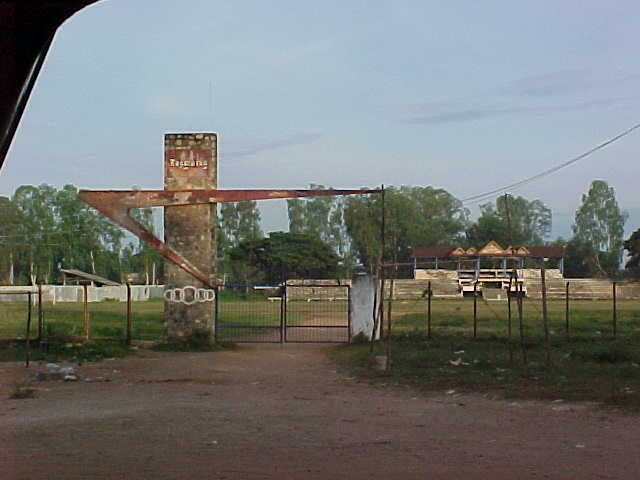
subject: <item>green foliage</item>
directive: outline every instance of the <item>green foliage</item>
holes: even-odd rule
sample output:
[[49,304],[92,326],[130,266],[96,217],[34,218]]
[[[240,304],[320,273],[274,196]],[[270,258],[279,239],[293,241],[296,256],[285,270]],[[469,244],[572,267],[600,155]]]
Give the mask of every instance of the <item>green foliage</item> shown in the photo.
[[246,284],[257,278],[257,271],[244,261],[233,260],[230,255],[232,250],[242,242],[260,239],[263,235],[260,229],[260,215],[256,201],[244,201],[233,203],[221,203],[220,210],[218,232],[218,275],[231,274],[231,283],[241,282]]
[[510,195],[497,197],[495,206],[491,204],[485,204],[481,206],[481,214],[476,223],[471,226],[467,232],[467,239],[469,244],[478,248],[492,239],[504,247],[510,245],[516,246],[525,245],[541,245],[549,234],[551,229],[552,219],[551,210],[539,200],[529,201],[522,197],[514,197]]
[[625,267],[630,275],[636,277],[640,277],[640,229],[637,229],[623,244],[624,249],[628,251],[629,259],[626,264]]
[[0,230],[6,233],[6,241],[0,241],[0,248],[4,253],[3,257],[9,259],[8,264],[0,265],[5,278],[10,277],[10,271],[15,273],[14,283],[29,284],[36,281],[47,283],[56,281],[59,267],[76,268],[119,280],[119,257],[124,235],[123,231],[77,198],[77,187],[68,184],[59,190],[44,184],[39,186],[23,185],[16,190],[11,200],[5,199],[0,201],[2,219]]
[[596,180],[591,183],[588,193],[582,196],[582,204],[576,212],[573,228],[574,236],[572,240],[577,246],[575,252],[577,256],[573,262],[582,266],[586,276],[613,276],[617,272],[622,256],[624,225],[628,215],[621,211],[616,200],[614,189],[602,180]]
[[[356,262],[356,255],[344,221],[345,197],[322,196],[303,199],[287,199],[287,206],[289,221],[289,232],[294,233],[300,233],[310,235],[320,239],[330,246],[336,255],[341,258],[340,276],[350,277]],[[327,189],[324,185],[315,184],[311,183],[308,188],[316,190]]]
[[266,281],[273,284],[279,283],[285,278],[330,278],[337,273],[339,259],[326,244],[318,238],[303,234],[276,232],[271,232],[267,238],[242,242],[230,254],[232,261],[243,262],[256,268],[263,274]]
[[33,387],[29,379],[25,378],[16,385],[14,391],[10,394],[9,399],[28,399],[35,398],[35,394],[36,390]]
[[[406,262],[410,260],[412,246],[440,246],[458,243],[468,224],[468,211],[463,207],[461,202],[444,190],[430,187],[418,187],[402,186],[385,189],[386,223],[385,227],[386,237],[387,260],[391,261]],[[350,197],[345,201],[344,216],[347,231],[350,236],[360,261],[372,272],[380,261],[381,248],[382,210],[382,195],[364,195]]]

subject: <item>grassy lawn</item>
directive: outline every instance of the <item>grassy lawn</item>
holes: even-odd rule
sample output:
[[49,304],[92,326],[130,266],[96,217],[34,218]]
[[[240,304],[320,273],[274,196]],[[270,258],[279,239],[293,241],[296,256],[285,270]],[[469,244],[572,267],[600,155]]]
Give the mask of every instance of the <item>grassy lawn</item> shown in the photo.
[[[361,375],[415,386],[426,390],[488,393],[507,397],[597,401],[596,402],[640,410],[640,301],[618,301],[618,338],[612,338],[611,301],[572,301],[570,316],[570,339],[565,338],[564,302],[549,302],[552,368],[546,368],[546,355],[540,301],[526,300],[523,307],[524,344],[520,342],[516,305],[513,301],[512,339],[508,340],[507,305],[500,302],[477,302],[478,321],[477,338],[473,339],[473,299],[439,300],[432,303],[432,338],[426,338],[426,302],[395,302],[392,309],[393,324],[391,348],[391,369],[390,373],[371,371],[368,345],[347,345],[339,347],[334,354],[338,361]],[[384,345],[378,343],[375,354],[384,354]]]
[[[125,338],[126,318],[126,303],[108,301],[89,303],[89,316],[91,337],[97,339],[121,339]],[[46,335],[52,337],[78,337],[83,335],[83,302],[71,302],[55,304],[43,304],[45,331]],[[164,305],[162,301],[148,301],[144,302],[134,302],[132,308],[133,319],[132,338],[139,340],[158,340],[161,336],[163,329],[163,309]],[[2,302],[0,306],[0,339],[7,339],[24,338],[26,332],[27,314],[28,304],[24,303],[8,303]],[[35,305],[32,310],[31,333],[31,338],[37,337],[37,313]]]

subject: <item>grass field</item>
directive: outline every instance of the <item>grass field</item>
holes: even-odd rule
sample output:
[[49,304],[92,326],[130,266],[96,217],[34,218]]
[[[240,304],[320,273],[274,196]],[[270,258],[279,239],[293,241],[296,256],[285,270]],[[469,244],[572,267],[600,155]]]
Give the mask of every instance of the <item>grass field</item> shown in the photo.
[[[477,338],[473,338],[473,298],[432,301],[432,338],[427,338],[426,301],[395,301],[392,306],[392,339],[390,343],[391,370],[387,372],[375,372],[370,369],[371,358],[368,345],[344,345],[334,353],[336,359],[359,374],[425,389],[454,392],[479,392],[492,396],[573,400],[586,400],[640,410],[640,301],[619,301],[617,307],[617,336],[613,339],[612,302],[583,300],[571,302],[569,338],[565,334],[565,304],[561,301],[548,302],[550,333],[549,351],[545,348],[540,300],[525,300],[523,307],[523,338],[520,334],[516,303],[512,304],[512,335],[509,341],[506,303],[477,301]],[[386,354],[384,343],[378,343],[374,355]],[[551,364],[546,363],[549,352]]]
[[[379,376],[386,382],[408,383],[419,388],[480,392],[515,397],[594,401],[640,409],[640,300],[619,300],[617,306],[617,336],[613,337],[612,301],[571,301],[569,338],[565,330],[565,305],[563,301],[550,301],[548,305],[550,332],[549,354],[552,366],[548,367],[540,300],[523,301],[522,337],[520,333],[516,302],[512,302],[511,339],[508,334],[507,302],[476,301],[477,335],[473,337],[473,298],[459,299],[433,299],[431,338],[427,338],[427,303],[425,299],[413,301],[395,301],[392,305],[391,371],[383,374],[371,372],[368,345],[358,344],[341,346],[335,353],[336,359],[362,375]],[[111,339],[104,345],[73,345],[70,353],[81,358],[97,358],[127,354],[112,341],[121,341],[124,337],[127,304],[115,302],[89,303],[91,333],[92,339]],[[280,302],[267,302],[265,297],[235,295],[221,296],[218,312],[223,324],[239,326],[260,325],[265,333],[280,326]],[[56,305],[44,304],[45,334],[53,338],[83,336],[83,303],[63,303]],[[290,325],[301,325],[346,318],[347,302],[315,302],[293,301],[287,304]],[[164,301],[149,301],[133,303],[133,338],[137,340],[160,340],[162,335]],[[24,338],[27,312],[27,303],[4,303],[0,304],[0,339]],[[37,313],[33,308],[31,338],[37,335]],[[20,354],[5,355],[0,351],[0,361],[21,358]],[[384,344],[376,344],[376,354],[384,354]],[[233,330],[222,330],[221,341]]]

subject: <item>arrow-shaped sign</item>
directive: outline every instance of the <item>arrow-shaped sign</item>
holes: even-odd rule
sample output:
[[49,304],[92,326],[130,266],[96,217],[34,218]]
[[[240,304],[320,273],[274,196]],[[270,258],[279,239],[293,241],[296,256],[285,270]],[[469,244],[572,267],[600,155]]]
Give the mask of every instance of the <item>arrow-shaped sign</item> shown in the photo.
[[202,204],[290,198],[381,193],[381,189],[357,190],[229,190],[205,189],[193,189],[189,190],[79,190],[78,197],[101,213],[143,240],[149,246],[205,284],[210,288],[214,287],[208,278],[199,269],[173,249],[160,240],[151,232],[129,215],[130,209],[158,206],[182,206]]

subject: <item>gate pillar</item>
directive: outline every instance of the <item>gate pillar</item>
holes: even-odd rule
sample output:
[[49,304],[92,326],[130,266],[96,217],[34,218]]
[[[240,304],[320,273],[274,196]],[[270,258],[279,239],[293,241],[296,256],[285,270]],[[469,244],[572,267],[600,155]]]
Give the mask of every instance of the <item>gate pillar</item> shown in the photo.
[[[216,272],[216,233],[217,215],[215,203],[197,205],[169,206],[164,208],[164,239],[166,244],[177,251],[210,279],[209,283],[214,285]],[[166,134],[164,138],[164,190],[217,189],[217,135],[213,133],[190,133],[188,134]],[[171,342],[183,341],[199,331],[212,336],[214,327],[212,295],[198,295],[198,289],[205,289],[209,288],[173,262],[165,260],[166,290],[173,290],[174,294],[165,296],[165,331],[166,339]]]

